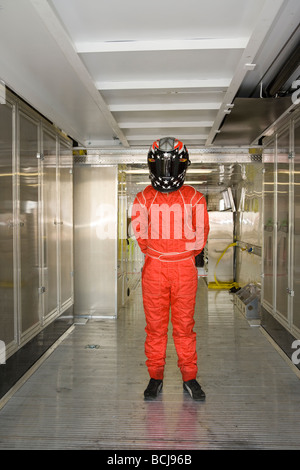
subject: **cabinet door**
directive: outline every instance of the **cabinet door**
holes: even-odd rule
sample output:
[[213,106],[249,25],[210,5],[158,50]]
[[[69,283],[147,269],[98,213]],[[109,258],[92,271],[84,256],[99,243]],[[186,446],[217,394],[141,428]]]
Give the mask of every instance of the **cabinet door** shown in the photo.
[[57,138],[48,132],[43,131],[43,153],[44,157],[43,162],[42,182],[43,206],[43,235],[42,239],[43,259],[43,285],[45,288],[45,293],[43,294],[44,306],[44,318],[57,311],[58,303],[58,272],[57,268],[58,258],[57,216],[58,212],[57,187]]
[[20,150],[19,173],[19,228],[20,250],[20,299],[21,333],[24,333],[40,321],[39,289],[40,285],[39,278],[39,200],[38,153],[38,124],[24,114],[20,112],[19,119],[19,132],[20,137],[19,146]]
[[73,194],[72,153],[72,149],[69,144],[62,141],[60,143],[60,159],[59,168],[60,176],[59,180],[60,214],[59,226],[60,228],[60,302],[62,307],[73,299]]
[[0,340],[7,345],[14,340],[14,272],[13,265],[14,261],[13,250],[13,177],[12,154],[12,106],[1,104],[0,107],[0,257],[1,261],[0,266]]
[[289,180],[289,167],[290,163],[288,158],[289,152],[289,131],[287,131],[278,137],[277,146],[277,227],[276,266],[276,310],[278,314],[286,320],[288,319],[288,306],[289,266]]
[[300,330],[300,124],[296,125],[294,136],[295,136],[295,147],[294,170],[294,229],[293,270],[293,288],[294,292],[293,307],[293,325]]
[[266,151],[264,157],[264,173],[263,196],[264,201],[263,208],[264,217],[263,228],[264,228],[263,235],[263,248],[264,252],[263,267],[264,276],[263,279],[263,293],[262,302],[272,308],[274,303],[273,298],[273,275],[274,253],[274,226],[275,222],[274,209],[275,175],[275,167],[274,156],[275,154],[274,141]]

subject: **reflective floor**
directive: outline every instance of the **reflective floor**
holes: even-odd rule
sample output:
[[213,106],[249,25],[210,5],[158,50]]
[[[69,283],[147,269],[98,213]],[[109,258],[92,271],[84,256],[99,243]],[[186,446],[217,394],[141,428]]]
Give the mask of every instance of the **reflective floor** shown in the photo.
[[42,364],[0,411],[0,449],[147,449],[187,449],[300,449],[300,380],[291,368],[258,327],[250,326],[244,316],[233,307],[233,295],[225,291],[208,290],[204,281],[200,278],[196,312],[196,329],[198,337],[199,381],[207,394],[206,402],[194,402],[183,390],[170,328],[170,335],[163,392],[155,402],[143,401],[143,392],[148,380],[143,348],[145,327],[140,287],[116,320],[89,321],[77,326]]

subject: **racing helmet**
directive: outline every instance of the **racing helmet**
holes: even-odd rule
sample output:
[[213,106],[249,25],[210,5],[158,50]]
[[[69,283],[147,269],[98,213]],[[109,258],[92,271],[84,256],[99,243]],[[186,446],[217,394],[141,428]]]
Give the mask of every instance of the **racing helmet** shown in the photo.
[[160,192],[171,192],[177,190],[183,185],[187,168],[190,165],[189,154],[184,144],[176,138],[170,137],[164,137],[154,142],[150,148],[148,154],[148,158],[149,176],[153,187]]

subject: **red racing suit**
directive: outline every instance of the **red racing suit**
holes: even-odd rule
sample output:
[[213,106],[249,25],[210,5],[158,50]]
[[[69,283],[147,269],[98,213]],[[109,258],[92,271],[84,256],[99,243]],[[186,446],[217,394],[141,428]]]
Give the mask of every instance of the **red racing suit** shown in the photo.
[[173,330],[173,337],[183,381],[187,381],[196,378],[197,372],[196,334],[193,330],[195,302],[198,282],[198,273],[195,264],[195,258],[203,249],[206,243],[209,231],[209,221],[205,199],[203,195],[190,186],[184,185],[178,190],[168,193],[159,192],[150,185],[137,195],[134,201],[132,209],[132,227],[141,250],[146,255],[142,273],[142,286],[143,300],[146,322],[146,329],[145,352],[147,359],[146,363],[150,377],[156,379],[163,379],[166,355],[170,307]]

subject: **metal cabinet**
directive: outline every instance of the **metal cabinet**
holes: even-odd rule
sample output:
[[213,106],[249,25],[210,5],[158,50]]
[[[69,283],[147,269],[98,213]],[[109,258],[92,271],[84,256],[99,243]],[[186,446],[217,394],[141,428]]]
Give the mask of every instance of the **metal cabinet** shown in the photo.
[[59,148],[59,157],[58,161],[59,177],[58,181],[59,187],[58,195],[59,199],[58,210],[59,220],[57,220],[59,243],[59,284],[60,288],[59,295],[59,303],[60,309],[64,309],[73,303],[73,168],[72,170],[73,162],[72,150],[70,144],[60,139],[58,140]]
[[276,243],[275,247],[276,267],[276,276],[274,277],[275,285],[275,299],[276,313],[286,321],[288,320],[288,298],[289,276],[289,254],[290,216],[290,189],[289,180],[290,174],[289,143],[290,133],[288,129],[277,135],[277,153],[276,186],[276,198],[275,202],[276,218]]
[[294,336],[300,337],[300,247],[300,120],[296,115],[283,122],[282,126],[278,125],[275,129],[274,136],[268,143],[264,153],[263,215],[264,224],[263,251],[262,298],[262,306],[282,325]]
[[274,291],[273,280],[274,250],[274,236],[276,224],[275,223],[274,205],[275,185],[275,143],[273,140],[264,154],[264,170],[263,193],[263,265],[262,300],[271,310],[273,303],[273,295]]
[[14,108],[10,103],[0,104],[0,256],[1,260],[0,267],[0,329],[1,333],[0,338],[6,345],[14,343],[15,333],[15,298],[14,294],[15,290],[14,265],[14,195],[13,176],[14,172],[13,163],[13,130]]
[[0,339],[5,345],[7,359],[15,352],[73,304],[73,208],[72,142],[16,96],[8,92],[6,103],[0,105],[0,241],[1,264],[0,269]]
[[294,227],[293,235],[292,257],[293,263],[292,275],[293,279],[292,290],[294,294],[293,298],[292,325],[293,329],[300,333],[300,122],[297,122],[294,129],[294,166],[292,175],[293,203],[293,223]]
[[42,227],[43,231],[42,236],[42,286],[44,287],[43,298],[43,312],[44,322],[57,313],[58,303],[58,271],[57,267],[58,259],[58,247],[57,216],[58,207],[57,198],[57,142],[56,135],[42,128],[42,141],[43,147],[42,151],[43,157],[42,177],[43,221]]
[[39,258],[39,172],[37,155],[39,149],[38,136],[39,128],[38,123],[22,112],[19,112],[19,137],[18,182],[18,203],[19,209],[17,230],[18,228],[19,256],[18,262],[20,269],[18,270],[19,292],[19,308],[20,330],[21,336],[26,335],[29,329],[40,323],[40,302],[39,289],[40,285]]

